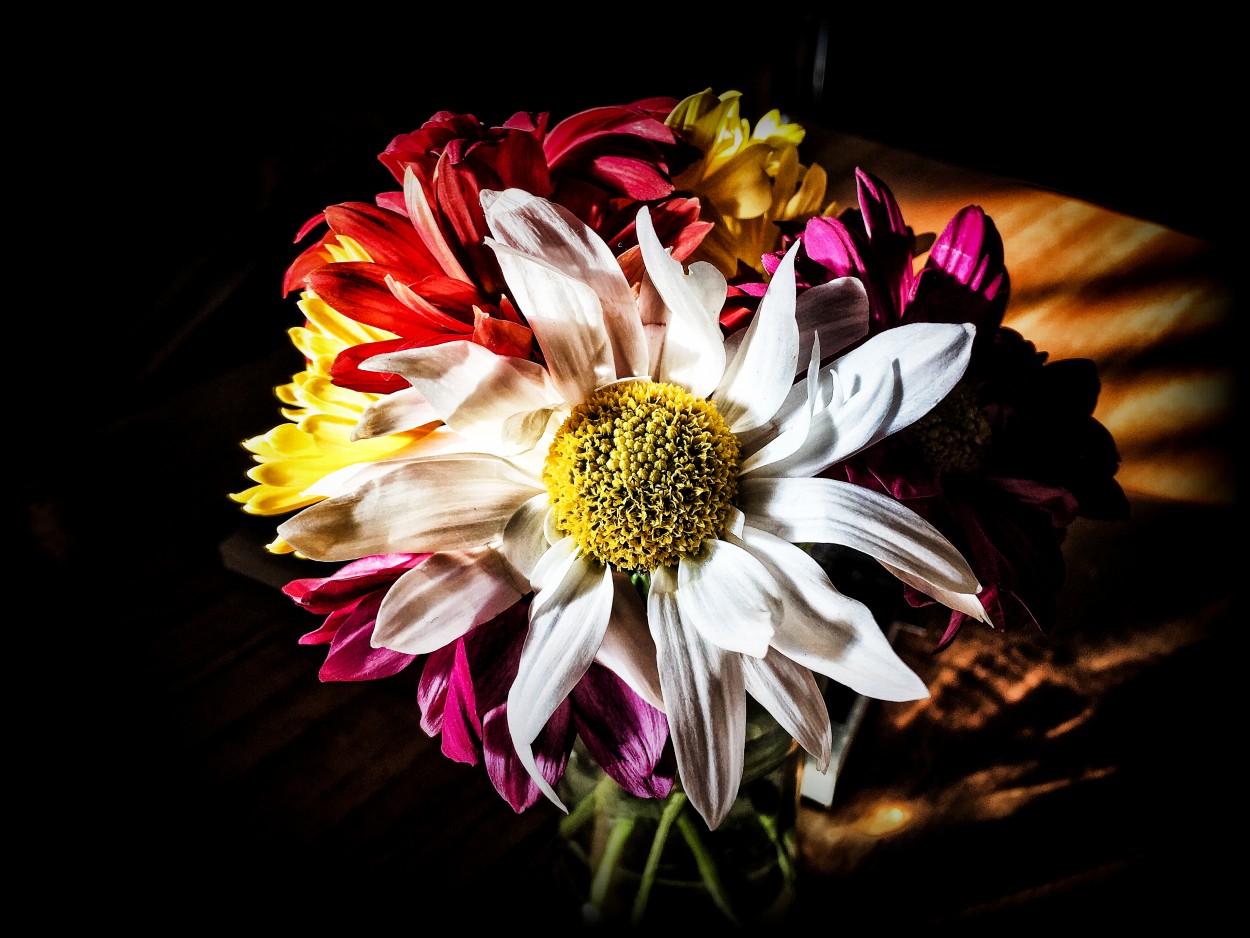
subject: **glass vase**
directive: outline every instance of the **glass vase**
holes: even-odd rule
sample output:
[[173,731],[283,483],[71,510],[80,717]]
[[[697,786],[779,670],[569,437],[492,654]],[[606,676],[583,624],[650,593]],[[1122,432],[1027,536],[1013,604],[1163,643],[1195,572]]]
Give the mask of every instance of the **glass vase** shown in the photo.
[[737,799],[720,825],[712,831],[687,799],[679,781],[666,799],[640,798],[623,790],[591,759],[578,740],[558,790],[570,813],[560,823],[561,860],[583,924],[716,923],[735,925],[777,924],[783,921],[794,903],[797,874],[796,822],[804,758],[795,740],[765,711],[748,698],[748,719],[743,774]]

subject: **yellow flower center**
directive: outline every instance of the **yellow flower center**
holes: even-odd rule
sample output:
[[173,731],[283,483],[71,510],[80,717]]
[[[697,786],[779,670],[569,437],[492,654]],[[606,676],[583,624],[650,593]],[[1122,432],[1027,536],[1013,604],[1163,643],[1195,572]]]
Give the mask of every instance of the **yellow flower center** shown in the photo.
[[573,409],[557,432],[547,456],[543,474],[559,533],[573,536],[582,551],[625,572],[648,572],[662,565],[671,565],[684,555],[698,555],[704,540],[717,537],[723,532],[737,491],[739,445],[712,403],[671,384],[636,381],[605,386]]
[[944,472],[972,473],[980,467],[983,453],[991,435],[991,429],[973,391],[962,384],[958,385],[928,413],[913,424],[913,431],[920,444],[924,458],[933,467]]

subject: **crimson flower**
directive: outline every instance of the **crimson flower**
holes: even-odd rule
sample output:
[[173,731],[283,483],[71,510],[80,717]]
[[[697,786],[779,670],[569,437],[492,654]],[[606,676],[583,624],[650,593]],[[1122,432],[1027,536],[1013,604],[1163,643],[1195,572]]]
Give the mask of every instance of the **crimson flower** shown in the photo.
[[549,114],[519,112],[501,126],[487,127],[471,115],[440,110],[415,131],[396,137],[378,157],[403,189],[377,194],[375,203],[347,202],[329,207],[302,227],[297,242],[325,223],[330,230],[298,256],[284,276],[283,293],[309,288],[343,316],[394,334],[395,338],[357,344],[339,354],[330,373],[336,385],[364,392],[389,393],[409,386],[401,376],[361,370],[358,363],[375,355],[466,338],[504,356],[533,357],[536,353],[528,325],[502,293],[504,285],[498,262],[486,243],[489,232],[479,199],[481,190],[519,188],[566,206],[614,248],[627,271],[640,266],[634,222],[639,206],[649,204],[658,236],[679,260],[689,256],[711,226],[698,220],[699,201],[675,194],[672,178],[694,155],[663,121],[677,101],[658,98],[582,111],[548,128]]
[[[978,331],[965,377],[928,416],[829,469],[825,474],[891,495],[929,521],[961,550],[985,589],[978,595],[993,625],[1001,630],[1029,623],[1046,633],[1054,624],[1058,591],[1066,574],[1061,546],[1067,529],[1076,518],[1121,519],[1128,515],[1128,501],[1114,477],[1121,459],[1110,433],[1092,416],[1101,387],[1094,362],[1085,358],[1053,361],[1018,332],[1002,325],[1010,290],[1001,237],[991,218],[977,205],[961,208],[937,237],[919,237],[907,226],[893,194],[883,182],[861,169],[856,172],[859,206],[836,217],[815,217],[805,224],[795,265],[800,290],[845,276],[861,280],[870,301],[870,335],[915,322],[971,322]],[[947,648],[970,617],[953,610],[936,649]],[[933,604],[933,599],[907,585],[903,595],[914,608]],[[785,249],[763,259],[769,275],[777,268]],[[744,284],[746,297],[762,295],[763,284]],[[928,256],[918,270],[915,262],[928,248]]]

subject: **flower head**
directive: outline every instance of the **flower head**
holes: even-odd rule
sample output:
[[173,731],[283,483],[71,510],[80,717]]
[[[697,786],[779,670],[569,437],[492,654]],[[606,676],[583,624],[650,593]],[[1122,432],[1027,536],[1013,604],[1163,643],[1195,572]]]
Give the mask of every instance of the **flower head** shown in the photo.
[[[857,172],[859,210],[809,221],[802,232],[795,264],[801,290],[852,275],[863,283],[870,303],[870,336],[920,322],[969,322],[977,328],[966,375],[932,411],[906,429],[839,462],[824,473],[891,496],[929,520],[962,550],[985,587],[979,597],[994,625],[1003,628],[1029,624],[1047,631],[1054,621],[1056,596],[1065,575],[1061,547],[1066,529],[1077,517],[1120,518],[1127,516],[1128,502],[1114,477],[1120,458],[1110,434],[1092,415],[1100,389],[1094,363],[1083,359],[1052,361],[1017,332],[1001,325],[1010,293],[1002,241],[992,220],[976,205],[961,209],[931,244],[922,266],[923,243],[906,224],[891,191],[881,180],[862,170]],[[938,648],[952,642],[970,615],[955,608]],[[930,605],[934,599],[909,585],[904,592],[912,606]],[[767,270],[779,270],[787,255],[779,250],[765,260]],[[761,296],[765,288],[762,283],[743,285],[746,292]]]
[[[394,351],[361,361],[361,369],[403,376],[421,402],[387,399],[365,410],[357,431],[364,437],[418,426],[433,409],[446,431],[441,453],[404,455],[337,477],[324,498],[280,525],[280,536],[310,558],[343,562],[376,554],[430,552],[431,557],[396,580],[379,607],[372,643],[409,655],[429,654],[472,633],[531,593],[524,637],[506,700],[506,724],[519,764],[554,803],[560,760],[547,758],[550,727],[595,663],[613,671],[639,697],[666,715],[681,784],[710,827],[717,827],[736,794],[742,770],[746,694],[751,693],[823,765],[830,759],[830,720],[813,670],[871,696],[899,701],[928,695],[924,685],[899,659],[865,606],[838,592],[798,542],[840,543],[871,555],[908,585],[971,616],[983,618],[976,577],[957,550],[934,527],[891,497],[820,474],[919,419],[952,390],[967,366],[974,328],[964,324],[916,323],[885,331],[825,365],[822,361],[866,329],[867,298],[859,281],[846,277],[808,290],[796,300],[793,246],[781,259],[748,327],[725,339],[717,322],[728,289],[724,275],[706,261],[685,266],[661,243],[646,205],[635,219],[642,278],[633,283],[608,243],[568,209],[520,189],[481,192],[482,209],[509,298],[531,328],[542,361],[501,354],[466,338]],[[647,582],[645,601],[633,584]]]
[[694,146],[702,156],[675,177],[675,185],[698,196],[703,206],[703,216],[715,225],[690,258],[712,262],[727,278],[763,273],[762,257],[778,248],[783,232],[815,216],[832,212],[834,205],[825,203],[826,173],[818,164],[805,165],[799,162],[798,147],[807,133],[799,124],[783,121],[778,110],[768,111],[753,127],[740,114],[740,92],[730,91],[717,96],[709,89],[682,100],[665,121],[684,140]]

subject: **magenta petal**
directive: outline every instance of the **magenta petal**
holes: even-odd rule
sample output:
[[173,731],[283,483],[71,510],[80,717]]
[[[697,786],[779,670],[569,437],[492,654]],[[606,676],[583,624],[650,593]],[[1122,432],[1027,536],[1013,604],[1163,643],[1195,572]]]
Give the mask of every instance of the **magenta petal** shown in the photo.
[[478,742],[481,738],[482,728],[478,713],[473,681],[462,639],[454,643],[455,649],[442,716],[441,746],[443,754],[456,761],[475,765],[478,760]]
[[404,572],[422,562],[430,554],[408,554],[404,553],[370,556],[346,564],[328,577],[293,580],[282,587],[282,592],[311,612],[319,614],[329,613],[381,587],[390,585]]
[[459,643],[455,642],[428,654],[417,689],[417,702],[422,713],[421,728],[432,737],[437,735],[441,732],[446,699]]
[[915,275],[913,270],[916,242],[912,231],[905,223],[899,206],[888,185],[860,168],[856,172],[858,195],[864,228],[883,283],[894,286],[892,307],[899,311],[904,310],[911,293]]
[[665,758],[669,731],[666,717],[636,694],[613,672],[599,664],[593,664],[572,692],[575,726],[590,755],[603,770],[624,789],[639,797],[665,797],[671,789],[675,772],[675,760]]
[[[505,703],[487,713],[484,723],[483,742],[484,760],[491,782],[502,797],[519,813],[531,806],[543,795],[518,757],[507,724]],[[563,775],[573,738],[573,731],[569,716],[570,706],[567,700],[560,704],[533,745],[536,762],[543,777],[549,784],[555,785]]]
[[322,681],[354,681],[378,679],[396,674],[415,660],[415,656],[372,646],[370,640],[384,593],[380,591],[360,601],[338,628],[319,674]]
[[[853,276],[864,280],[866,268],[856,248],[853,238],[844,223],[836,219],[825,217],[812,218],[806,225],[802,238],[804,251],[807,257],[829,272],[825,279],[834,279],[846,276]],[[775,268],[780,259],[771,254],[766,265]]]

